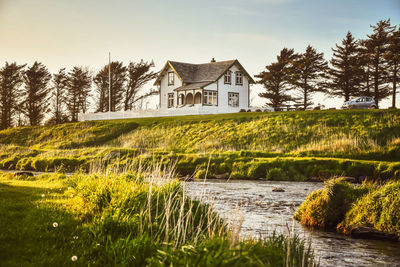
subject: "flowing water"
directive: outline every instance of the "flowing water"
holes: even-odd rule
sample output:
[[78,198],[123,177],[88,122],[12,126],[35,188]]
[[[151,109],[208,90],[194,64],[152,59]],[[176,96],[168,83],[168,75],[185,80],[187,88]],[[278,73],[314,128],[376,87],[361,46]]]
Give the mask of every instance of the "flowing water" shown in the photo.
[[[323,183],[296,182],[237,181],[230,181],[208,180],[199,182],[185,182],[185,188],[189,195],[208,203],[212,203],[216,211],[230,222],[241,226],[241,236],[262,237],[275,231],[283,233],[294,232],[310,242],[313,249],[322,266],[400,266],[400,244],[393,242],[366,240],[355,239],[335,233],[308,229],[302,226],[291,218],[297,208],[312,191],[322,188]],[[285,192],[271,192],[275,188],[283,188]]]

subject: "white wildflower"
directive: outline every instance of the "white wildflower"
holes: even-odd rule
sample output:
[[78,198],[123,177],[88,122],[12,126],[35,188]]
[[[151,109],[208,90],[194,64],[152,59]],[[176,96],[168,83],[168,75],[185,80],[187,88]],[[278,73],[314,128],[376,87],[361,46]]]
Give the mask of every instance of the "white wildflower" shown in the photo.
[[77,261],[78,257],[76,256],[72,256],[71,259],[73,261]]
[[53,225],[54,228],[57,228],[58,227],[58,223],[56,222],[54,222]]

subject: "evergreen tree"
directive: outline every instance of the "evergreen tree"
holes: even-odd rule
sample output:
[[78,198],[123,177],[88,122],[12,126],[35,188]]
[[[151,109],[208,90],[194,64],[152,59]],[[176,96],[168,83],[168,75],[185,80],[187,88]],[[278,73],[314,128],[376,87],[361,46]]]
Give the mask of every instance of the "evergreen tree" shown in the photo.
[[132,110],[134,104],[138,101],[148,97],[149,96],[154,95],[159,93],[158,91],[152,90],[144,94],[139,96],[140,91],[144,84],[157,77],[158,73],[149,70],[151,67],[155,67],[153,62],[149,63],[142,60],[138,63],[130,62],[128,66],[128,80],[126,89],[125,93],[124,104],[124,110]]
[[396,98],[397,84],[400,80],[400,75],[399,71],[400,67],[400,25],[396,32],[395,30],[393,33],[389,38],[389,44],[387,53],[385,54],[385,58],[388,64],[389,70],[389,78],[392,84],[392,107],[395,108],[396,106]]
[[90,93],[91,85],[91,77],[88,70],[82,67],[74,67],[68,74],[69,83],[67,88],[66,103],[67,108],[70,114],[70,120],[75,123],[78,119],[79,112],[85,113],[87,109],[88,102],[88,98]]
[[[111,78],[111,111],[116,111],[121,109],[124,96],[126,77],[127,68],[123,66],[123,62],[111,62],[110,66]],[[96,89],[97,93],[96,100],[97,112],[105,112],[109,111],[109,66],[108,64],[103,67],[95,77],[94,82],[96,85]]]
[[262,84],[267,91],[259,94],[259,96],[270,100],[266,103],[271,106],[275,109],[290,101],[295,101],[296,99],[287,92],[291,90],[290,77],[292,73],[293,69],[293,61],[299,56],[295,54],[293,49],[284,48],[280,51],[280,55],[277,56],[277,62],[272,63],[266,66],[266,70],[255,76],[261,79],[256,83]]
[[68,117],[67,117],[65,112],[66,94],[68,89],[69,83],[68,75],[63,67],[58,73],[53,75],[52,104],[53,116],[50,120],[50,123],[54,124],[58,124],[63,123],[68,121]]
[[301,54],[293,63],[293,71],[291,77],[291,83],[299,90],[300,94],[300,98],[301,102],[299,102],[305,110],[306,108],[313,104],[310,99],[313,93],[318,92],[326,92],[326,81],[328,69],[328,64],[326,60],[324,60],[323,53],[319,53],[312,47],[309,44],[306,49],[305,53]]
[[330,94],[336,96],[340,96],[345,98],[345,101],[348,101],[352,96],[356,96],[360,94],[360,85],[362,80],[363,70],[360,65],[359,49],[358,42],[354,38],[350,32],[348,32],[345,39],[342,40],[342,46],[336,44],[336,49],[332,49],[333,53],[333,57],[330,62],[332,66],[329,72],[331,80],[330,87]]
[[360,95],[364,95],[372,97],[373,95],[373,87],[372,89],[373,81],[372,70],[373,68],[372,63],[372,59],[370,56],[373,52],[373,48],[371,45],[371,43],[366,40],[360,40],[359,44],[360,44],[358,59],[360,66],[362,70],[361,74],[360,93]]
[[43,64],[38,62],[34,62],[32,66],[25,71],[23,76],[25,85],[23,92],[22,112],[28,117],[30,125],[32,126],[40,124],[49,108],[50,104],[48,100],[49,100],[49,94],[51,89],[49,88],[48,84],[51,79],[51,75],[47,69]]
[[372,84],[373,92],[373,96],[378,106],[380,101],[390,95],[390,90],[387,82],[389,76],[387,63],[384,57],[388,51],[389,43],[389,37],[394,30],[394,29],[390,24],[390,19],[380,21],[374,26],[370,25],[374,32],[369,35],[367,39],[363,42],[365,47],[364,52],[367,61],[370,65],[370,72]]
[[0,68],[0,114],[1,118],[0,125],[0,129],[5,129],[13,126],[13,117],[19,108],[19,100],[21,96],[21,92],[20,87],[23,82],[23,78],[22,71],[25,65],[17,65],[15,62],[10,64],[6,62],[4,67]]

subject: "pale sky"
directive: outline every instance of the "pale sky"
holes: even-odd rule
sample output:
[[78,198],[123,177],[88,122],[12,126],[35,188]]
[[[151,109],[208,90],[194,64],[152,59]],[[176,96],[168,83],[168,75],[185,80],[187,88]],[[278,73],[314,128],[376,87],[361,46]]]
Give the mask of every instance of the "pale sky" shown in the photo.
[[[123,61],[126,65],[129,61],[154,60],[157,71],[161,69],[167,60],[172,60],[193,63],[206,63],[213,57],[217,60],[238,59],[251,75],[259,74],[265,66],[275,60],[278,53],[284,47],[293,48],[298,52],[303,52],[308,44],[312,45],[328,59],[332,56],[331,48],[345,37],[349,29],[356,38],[365,38],[371,31],[369,25],[374,24],[380,20],[390,18],[393,25],[400,25],[400,0],[232,0],[204,0],[200,1],[178,0],[149,0],[145,1],[125,0],[0,0],[0,66],[4,65],[5,61],[31,65],[36,60],[45,64],[52,73],[63,67],[68,69],[74,66],[89,66],[94,73],[108,62],[108,52],[111,52],[112,60]],[[314,103],[322,103],[329,107],[339,107],[343,101],[320,95],[314,98]],[[266,100],[253,97],[253,105],[262,105]],[[254,97],[261,90],[261,85],[253,85],[252,90]],[[390,100],[382,102],[382,107],[389,106]]]

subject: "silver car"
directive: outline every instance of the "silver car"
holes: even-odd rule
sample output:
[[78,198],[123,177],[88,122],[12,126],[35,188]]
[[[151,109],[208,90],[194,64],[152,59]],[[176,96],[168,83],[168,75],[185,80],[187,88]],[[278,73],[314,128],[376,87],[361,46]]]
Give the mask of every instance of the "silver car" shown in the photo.
[[375,101],[373,97],[360,96],[345,102],[344,103],[342,106],[342,109],[373,109],[377,108],[376,102]]

